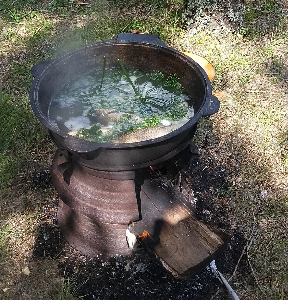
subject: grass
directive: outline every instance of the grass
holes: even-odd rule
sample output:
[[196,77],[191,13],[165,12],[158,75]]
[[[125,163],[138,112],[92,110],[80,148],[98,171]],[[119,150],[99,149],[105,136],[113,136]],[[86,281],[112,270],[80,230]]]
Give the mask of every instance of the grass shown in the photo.
[[[287,76],[285,63],[282,59],[288,55],[285,45],[287,41],[287,35],[285,31],[287,20],[282,20],[274,34],[270,34],[268,28],[264,32],[259,29],[258,25],[252,26],[251,20],[246,20],[247,27],[251,29],[243,34],[230,34],[228,28],[218,32],[216,27],[194,32],[186,37],[186,42],[181,41],[179,47],[193,51],[206,56],[214,66],[216,70],[216,78],[213,84],[213,88],[221,103],[221,109],[218,114],[211,117],[213,124],[213,131],[207,132],[206,120],[202,120],[196,136],[197,145],[209,152],[212,156],[221,157],[221,161],[227,169],[233,170],[230,179],[234,184],[226,193],[225,197],[228,204],[227,208],[232,219],[245,220],[244,224],[239,221],[238,226],[248,240],[254,224],[260,228],[249,252],[252,274],[257,284],[250,286],[238,278],[235,283],[238,287],[238,292],[243,298],[260,299],[287,299],[287,277],[286,266],[288,246],[287,239],[287,207],[288,203],[287,176],[287,125],[287,86],[286,82]],[[246,6],[257,4],[247,1]],[[280,17],[279,12],[272,11]]]
[[[31,290],[45,299],[71,299],[74,290],[73,281],[63,281],[63,275],[58,274],[57,259],[35,259],[31,253],[36,238],[40,214],[56,195],[52,187],[39,190],[31,183],[34,172],[48,169],[55,149],[45,131],[34,116],[29,105],[29,90],[32,80],[30,69],[36,63],[89,43],[115,38],[119,32],[134,30],[156,34],[170,46],[180,50],[190,51],[205,57],[213,64],[216,70],[216,77],[213,83],[213,90],[221,102],[221,110],[216,115],[200,120],[195,140],[196,146],[214,157],[217,164],[222,165],[229,171],[232,186],[218,194],[215,200],[222,204],[230,220],[251,244],[248,252],[253,282],[247,282],[239,272],[233,282],[236,292],[244,299],[287,299],[288,212],[288,121],[287,76],[288,72],[287,31],[287,4],[283,1],[244,0],[242,16],[222,6],[222,1],[211,1],[216,16],[200,11],[201,18],[189,19],[188,30],[184,26],[183,7],[180,1],[128,1],[107,2],[103,0],[86,7],[67,0],[31,1],[0,1],[0,87],[0,240],[0,298],[18,299],[21,293]],[[230,20],[237,17],[234,27],[217,22],[217,9],[220,16],[227,16],[230,11]],[[21,272],[27,265],[32,273],[28,276]],[[256,226],[258,232],[251,241],[251,235]]]
[[282,13],[281,10],[281,2],[273,0],[262,1],[256,0],[246,1],[246,8],[244,13],[245,27],[246,28],[242,28],[242,33],[251,37],[256,37],[260,35],[266,34],[270,30],[277,29],[281,20]]

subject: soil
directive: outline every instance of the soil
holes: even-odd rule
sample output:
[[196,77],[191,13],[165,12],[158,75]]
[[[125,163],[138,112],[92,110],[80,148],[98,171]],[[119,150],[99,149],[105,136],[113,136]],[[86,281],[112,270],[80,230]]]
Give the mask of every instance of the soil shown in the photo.
[[[57,261],[60,273],[65,277],[73,280],[74,294],[82,299],[119,299],[192,299],[196,300],[207,299],[229,299],[227,291],[208,266],[200,273],[189,279],[177,279],[167,270],[163,266],[157,258],[143,249],[128,257],[118,255],[107,260],[100,257],[92,258],[84,255],[64,241],[57,223],[57,205],[59,200],[57,195],[46,208],[40,219],[38,235],[34,248],[34,257],[38,259],[50,257]],[[228,281],[236,269],[238,273],[250,280],[248,264],[241,254],[247,242],[243,237],[230,223],[225,214],[225,206],[220,194],[231,186],[228,179],[230,171],[223,166],[216,164],[207,150],[198,149],[192,143],[191,146],[173,158],[178,170],[176,175],[162,166],[156,166],[157,173],[166,183],[183,192],[198,218],[211,227],[223,229],[231,233],[231,239],[227,247],[216,260],[216,266]],[[33,184],[40,189],[52,185],[49,170],[43,170],[34,175]],[[233,277],[230,283],[233,288]]]

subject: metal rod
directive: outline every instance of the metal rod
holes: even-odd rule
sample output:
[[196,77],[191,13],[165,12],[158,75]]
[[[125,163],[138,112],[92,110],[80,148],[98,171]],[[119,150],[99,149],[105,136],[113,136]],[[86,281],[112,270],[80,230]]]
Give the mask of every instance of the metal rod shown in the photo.
[[224,284],[231,298],[231,299],[236,300],[240,300],[240,299],[224,277],[218,270],[215,263],[215,260],[214,260],[210,263],[210,267],[213,272],[220,281],[223,285]]

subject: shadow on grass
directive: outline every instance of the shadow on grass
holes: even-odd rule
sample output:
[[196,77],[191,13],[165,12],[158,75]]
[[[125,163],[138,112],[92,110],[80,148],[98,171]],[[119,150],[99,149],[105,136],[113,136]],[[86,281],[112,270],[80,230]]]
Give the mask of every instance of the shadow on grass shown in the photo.
[[26,18],[30,16],[32,12],[44,12],[56,14],[61,15],[68,12],[72,9],[77,9],[81,10],[81,7],[75,3],[72,3],[72,1],[66,0],[55,0],[49,1],[41,0],[43,1],[31,0],[20,0],[13,2],[9,1],[1,2],[0,5],[0,12],[2,16],[3,20],[5,20],[11,24],[19,24]]
[[286,61],[285,61],[281,58],[274,57],[272,56],[273,57],[268,58],[266,63],[267,69],[268,74],[274,77],[279,80],[281,86],[285,89],[285,90],[287,94],[288,88],[288,65]]

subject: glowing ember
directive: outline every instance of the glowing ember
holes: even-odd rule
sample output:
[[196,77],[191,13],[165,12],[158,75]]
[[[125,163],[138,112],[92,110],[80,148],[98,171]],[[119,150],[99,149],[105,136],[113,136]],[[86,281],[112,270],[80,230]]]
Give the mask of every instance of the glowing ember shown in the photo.
[[150,236],[150,235],[148,231],[146,230],[144,230],[141,236],[140,234],[138,237],[138,239],[142,240],[148,237],[147,236],[151,237]]

